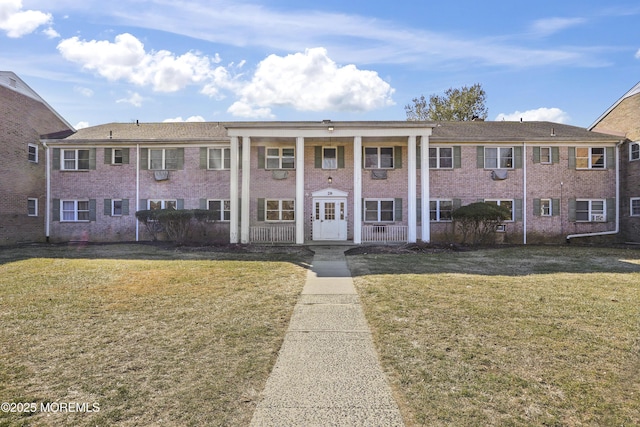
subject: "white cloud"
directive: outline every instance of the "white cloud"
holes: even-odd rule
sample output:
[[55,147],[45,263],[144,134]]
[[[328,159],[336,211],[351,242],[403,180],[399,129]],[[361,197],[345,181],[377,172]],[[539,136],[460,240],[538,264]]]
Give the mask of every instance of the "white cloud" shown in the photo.
[[118,99],[116,102],[119,103],[128,103],[136,107],[141,107],[144,100],[144,99],[141,95],[136,92],[129,92],[129,97],[127,98]]
[[250,82],[239,90],[240,99],[227,110],[235,115],[246,117],[269,116],[271,107],[285,107],[303,111],[348,111],[363,112],[395,104],[391,99],[394,89],[373,71],[360,70],[354,65],[339,66],[328,57],[326,48],[313,48],[301,53],[292,54],[285,57],[271,55],[260,63]]
[[235,116],[248,118],[259,119],[272,119],[276,117],[272,112],[270,108],[257,108],[244,102],[238,101],[229,107],[227,111]]
[[85,121],[80,121],[74,126],[76,130],[77,130],[89,127],[89,122]]
[[531,27],[532,31],[539,36],[548,36],[566,29],[572,27],[580,25],[586,22],[586,19],[582,18],[561,18],[556,17],[552,18],[541,19],[534,22]]
[[220,61],[218,54],[213,58],[193,52],[188,52],[179,56],[165,50],[146,52],[143,43],[131,34],[126,33],[115,36],[115,42],[105,41],[84,41],[76,37],[63,40],[58,44],[58,49],[65,59],[82,65],[84,69],[94,71],[111,81],[122,80],[141,86],[152,86],[155,91],[164,92],[175,92],[191,84],[201,83],[208,80],[213,72],[212,64]]
[[524,112],[517,111],[508,114],[502,113],[497,116],[495,120],[498,121],[520,121],[520,119],[527,121],[549,121],[559,123],[567,123],[570,119],[569,115],[565,112],[558,108],[543,108],[545,107],[536,109],[524,111]]
[[93,90],[88,88],[77,86],[73,88],[75,92],[81,94],[82,96],[89,97],[93,96],[94,92]]
[[635,57],[636,59],[640,59],[640,49],[636,52]]
[[198,115],[199,116],[191,116],[186,119],[186,120],[181,117],[183,116],[179,116],[175,118],[169,118],[162,121],[165,122],[203,122],[207,121],[203,117]]
[[60,34],[55,30],[51,27],[48,27],[48,28],[42,31],[42,33],[46,35],[47,37],[51,39],[58,38],[60,37]]
[[22,10],[22,0],[2,0],[0,3],[0,29],[6,31],[8,37],[13,38],[19,38],[35,31],[40,26],[52,23],[52,16],[51,14],[33,10]]

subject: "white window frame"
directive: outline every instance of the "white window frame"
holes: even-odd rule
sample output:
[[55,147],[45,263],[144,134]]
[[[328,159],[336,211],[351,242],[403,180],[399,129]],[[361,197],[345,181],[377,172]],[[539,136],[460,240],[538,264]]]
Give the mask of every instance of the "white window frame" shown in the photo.
[[[484,147],[484,169],[514,169],[515,157],[515,151],[514,147]],[[495,166],[487,163],[489,159],[495,159],[496,163]],[[489,156],[488,152],[495,150],[495,156]],[[510,155],[506,155],[506,151],[510,151]]]
[[[214,221],[226,222],[230,221],[231,214],[230,205],[230,199],[207,199],[207,209],[211,211],[217,211],[221,214],[219,218],[214,218]],[[219,204],[219,209],[212,209],[212,204],[217,204],[215,203]]]
[[[606,151],[605,147],[576,147],[575,151],[576,163],[576,170],[602,170],[606,169]],[[580,158],[587,162],[587,167],[583,167],[579,166],[580,162]],[[588,155],[586,156],[583,155],[579,156],[578,153],[582,150],[588,150]],[[602,150],[601,158],[599,153],[594,155],[593,150],[597,150]],[[600,158],[602,159],[602,163],[596,163]]]
[[[38,215],[38,199],[36,198],[28,198],[27,201],[27,212],[28,216],[33,217],[37,217]],[[31,207],[29,206],[32,201],[34,205],[33,208],[33,214],[31,211]]]
[[[148,148],[148,170],[178,170],[177,157],[178,149],[176,148]],[[161,168],[156,168],[152,167],[152,161],[153,163],[152,154],[155,151],[159,151],[162,153],[161,158]],[[175,153],[175,160],[176,162],[175,167],[167,167],[167,152],[171,151]]]
[[[453,204],[453,200],[449,199],[431,199],[429,207],[430,207],[430,222],[451,222],[452,220]],[[447,209],[448,213],[448,219],[446,218],[443,219],[442,211],[442,206],[445,202],[449,204],[449,209]],[[432,209],[432,204],[435,204],[435,209]]]
[[[230,147],[210,147],[207,151],[207,170],[230,170],[231,155],[231,151]],[[215,167],[212,164],[212,152],[216,150],[220,151],[220,155],[221,163],[220,167]]]
[[494,203],[494,202],[499,206],[500,206],[506,202],[511,204],[511,219],[503,221],[506,222],[515,222],[515,200],[513,199],[485,199],[484,202],[487,203]]
[[[295,199],[265,199],[265,212],[264,210],[265,218],[265,222],[295,222]],[[284,207],[285,202],[287,204],[291,203],[290,208],[285,210]],[[273,217],[274,212],[276,214],[276,218]],[[286,215],[288,218],[284,219]],[[274,208],[274,202],[276,205]]]
[[[338,147],[322,147],[322,169],[331,170],[338,169]],[[333,150],[336,155],[332,158],[327,158],[325,154],[326,154],[326,150]]]
[[[605,199],[576,199],[576,208],[575,212],[576,218],[576,222],[607,222],[607,208]],[[579,211],[581,213],[586,212],[588,219],[578,219],[578,215]],[[587,202],[587,209],[578,209],[578,203],[584,203]],[[594,204],[602,202],[602,209],[598,209],[594,208]]]
[[[295,169],[295,154],[295,147],[288,146],[286,147],[265,147],[265,169],[270,170],[286,169],[288,170]],[[291,150],[292,154],[290,156],[289,154],[285,155],[285,150]],[[275,149],[278,152],[274,153]],[[274,162],[276,163],[274,166]]]
[[549,217],[553,216],[553,204],[552,199],[540,199],[540,216],[545,217]]
[[[630,198],[630,216],[636,217],[640,217],[640,197],[632,197],[634,198]],[[635,204],[636,206],[633,205]]]
[[553,163],[553,159],[552,148],[550,147],[540,147],[540,164],[551,164]]
[[[388,146],[369,146],[364,148],[364,169],[394,169],[395,151],[394,147]],[[391,150],[390,165],[384,165],[382,161],[382,155],[381,150]],[[375,164],[372,164],[369,160],[371,156],[375,156]],[[374,150],[377,152],[371,154],[366,152]]]
[[[73,200],[68,199],[64,200],[60,200],[60,222],[90,222],[90,203],[88,199]],[[65,219],[65,213],[71,213],[72,217]],[[80,219],[81,215],[86,213],[87,219]],[[86,202],[86,209],[84,209],[85,205]],[[69,204],[72,206],[69,209]]]
[[[111,204],[111,216],[116,217],[123,216],[123,208],[122,204],[123,200],[121,199],[112,199]],[[120,213],[116,213],[116,205],[119,201],[120,207],[119,206]]]
[[640,141],[634,141],[629,144],[629,160],[632,161],[636,161],[640,160]]
[[[61,170],[72,171],[82,171],[90,169],[90,149],[61,149],[60,160],[61,163],[60,168]],[[87,152],[86,164],[87,162],[86,168],[80,166],[80,160],[85,161],[85,159],[80,159],[80,152]],[[66,158],[65,155],[67,153],[73,153],[73,158]],[[68,168],[66,166],[66,162],[73,162],[73,166]]]
[[[429,146],[429,169],[453,169],[454,156],[454,152],[453,147],[435,147]],[[450,166],[443,166],[443,159],[450,159]],[[442,150],[450,150],[450,156],[442,156]],[[431,157],[431,153],[434,149],[436,153],[435,157]],[[432,160],[435,161],[435,164],[432,164]]]
[[[395,222],[395,199],[391,198],[369,198],[364,200],[363,206],[364,214],[364,222],[369,223],[391,223]],[[386,203],[391,202],[391,209],[382,210],[382,203]],[[383,219],[383,212],[391,212],[391,219]],[[372,219],[368,218],[369,212],[375,212],[376,219]],[[367,206],[372,203],[376,203],[375,209],[369,209]]]
[[[32,163],[38,163],[38,147],[36,144],[28,143],[28,161]],[[33,154],[32,151],[31,151],[33,148]],[[33,155],[33,159],[31,158]]]
[[[121,148],[113,148],[111,151],[112,158],[111,159],[111,164],[114,165],[120,165],[124,164],[124,150]],[[115,155],[118,152],[120,152],[120,156]],[[118,157],[120,160],[118,163],[116,160]]]
[[[160,204],[160,208],[158,209],[171,209],[177,210],[177,199],[148,199],[147,202],[147,208],[148,210],[152,210],[152,203],[155,204]],[[171,204],[173,204],[173,207],[171,207]]]

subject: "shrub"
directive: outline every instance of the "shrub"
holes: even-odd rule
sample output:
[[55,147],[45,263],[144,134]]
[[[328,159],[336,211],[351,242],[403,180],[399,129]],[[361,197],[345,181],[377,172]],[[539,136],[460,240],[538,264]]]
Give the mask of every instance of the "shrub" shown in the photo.
[[472,244],[488,243],[490,237],[494,238],[496,229],[503,221],[510,218],[511,214],[507,208],[493,204],[478,202],[467,205],[461,207],[452,212],[452,216],[455,223],[462,233],[462,243],[466,244],[469,237],[473,238]]
[[202,209],[188,210],[161,209],[163,210],[142,210],[136,212],[136,218],[145,226],[153,241],[157,241],[160,232],[165,232],[167,239],[178,244],[184,244],[188,238],[192,223],[196,220],[198,224],[215,221],[214,212]]

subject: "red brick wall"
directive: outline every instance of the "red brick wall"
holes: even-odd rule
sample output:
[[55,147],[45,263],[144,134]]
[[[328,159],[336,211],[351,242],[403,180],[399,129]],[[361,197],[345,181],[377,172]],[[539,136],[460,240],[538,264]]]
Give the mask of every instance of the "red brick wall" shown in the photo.
[[[45,201],[45,164],[43,148],[40,143],[40,135],[67,130],[67,125],[42,103],[6,87],[0,85],[0,159],[0,244],[10,244],[21,242],[43,241],[45,237],[44,223]],[[27,216],[27,198],[38,198],[38,217]],[[38,145],[38,163],[28,162],[28,143]]]

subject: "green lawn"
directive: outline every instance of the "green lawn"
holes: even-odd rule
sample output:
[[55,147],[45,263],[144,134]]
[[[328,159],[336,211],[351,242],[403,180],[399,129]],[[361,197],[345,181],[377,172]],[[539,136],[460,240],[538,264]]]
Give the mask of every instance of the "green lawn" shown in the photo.
[[[304,283],[306,259],[289,255],[229,254],[186,252],[141,245],[110,245],[92,247],[41,247],[0,251],[0,402],[19,403],[35,404],[36,413],[0,412],[0,425],[96,426],[131,425],[175,425],[186,426],[247,425],[276,358],[293,308]],[[97,405],[100,411],[43,413],[41,404],[54,409],[65,403]],[[236,260],[210,259],[230,256]]]
[[482,425],[519,426],[640,426],[640,252],[636,250],[594,249],[575,247],[520,247],[439,254],[402,255],[369,255],[348,257],[382,362],[388,374],[408,426],[478,426]]

